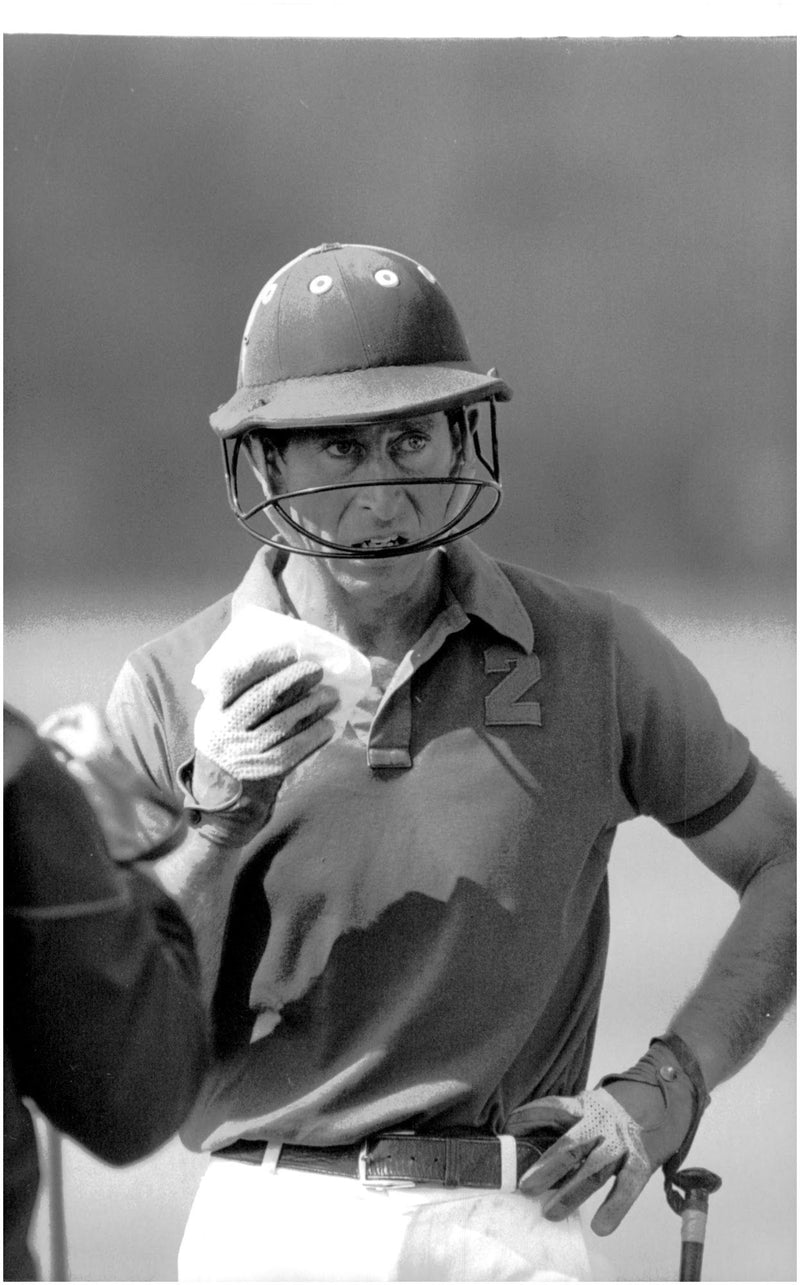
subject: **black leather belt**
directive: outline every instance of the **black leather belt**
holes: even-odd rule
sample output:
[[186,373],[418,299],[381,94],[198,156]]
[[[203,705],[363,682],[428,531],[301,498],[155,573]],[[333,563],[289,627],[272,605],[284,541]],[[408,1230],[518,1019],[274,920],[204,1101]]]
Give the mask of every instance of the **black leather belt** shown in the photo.
[[[292,1144],[282,1144],[276,1167],[357,1179],[368,1185],[392,1185],[396,1183],[430,1183],[450,1187],[501,1188],[508,1179],[508,1156],[516,1162],[516,1181],[539,1158],[558,1136],[556,1131],[540,1131],[524,1138],[508,1139],[503,1144],[497,1135],[463,1134],[420,1135],[406,1132],[374,1134],[364,1142],[344,1146],[314,1147]],[[213,1153],[218,1157],[260,1164],[266,1154],[267,1142],[241,1139]],[[506,1174],[503,1173],[503,1147],[506,1153]]]

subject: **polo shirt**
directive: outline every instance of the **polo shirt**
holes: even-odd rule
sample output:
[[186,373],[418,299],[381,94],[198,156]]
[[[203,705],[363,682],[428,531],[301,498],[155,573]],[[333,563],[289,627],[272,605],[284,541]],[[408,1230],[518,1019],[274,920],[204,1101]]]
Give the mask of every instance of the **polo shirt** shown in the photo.
[[[269,823],[247,850],[232,897],[214,1004],[218,1053],[182,1137],[189,1147],[214,1150],[244,1136],[315,1145],[344,1144],[384,1128],[467,1126],[500,1131],[512,1109],[536,1095],[578,1092],[586,1082],[601,992],[609,932],[607,866],[616,827],[644,813],[688,836],[714,825],[744,797],[755,772],[745,737],[725,721],[711,689],[692,664],[636,610],[604,592],[569,585],[524,568],[494,561],[465,539],[440,550],[441,610],[393,674],[365,734],[354,729],[316,752],[292,788],[281,792]],[[178,770],[193,753],[192,726],[201,698],[191,681],[194,666],[245,603],[287,611],[274,579],[275,553],[261,549],[237,591],[129,657],[112,694],[108,715],[123,751],[160,786],[178,792]]]

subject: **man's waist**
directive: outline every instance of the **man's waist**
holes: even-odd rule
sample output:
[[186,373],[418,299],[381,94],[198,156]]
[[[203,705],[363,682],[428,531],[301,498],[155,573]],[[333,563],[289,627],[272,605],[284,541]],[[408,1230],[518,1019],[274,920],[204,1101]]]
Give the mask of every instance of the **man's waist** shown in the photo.
[[398,1184],[432,1184],[449,1187],[515,1189],[519,1179],[556,1139],[556,1131],[543,1130],[522,1138],[471,1131],[425,1134],[403,1131],[376,1133],[362,1141],[346,1145],[318,1147],[295,1144],[280,1144],[257,1140],[239,1140],[213,1153],[216,1157],[255,1164],[270,1163],[276,1168],[356,1179],[368,1186],[390,1186]]

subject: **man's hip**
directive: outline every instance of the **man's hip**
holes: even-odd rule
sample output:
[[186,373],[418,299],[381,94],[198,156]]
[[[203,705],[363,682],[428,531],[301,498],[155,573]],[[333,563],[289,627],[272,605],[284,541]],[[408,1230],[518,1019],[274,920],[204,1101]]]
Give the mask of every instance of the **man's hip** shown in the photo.
[[[448,1150],[447,1157],[428,1153],[429,1138],[412,1160],[406,1148],[412,1135],[399,1135],[404,1145],[386,1156],[395,1134],[368,1140],[365,1181],[359,1179],[365,1162],[363,1146],[340,1148],[326,1158],[337,1166],[348,1166],[348,1175],[291,1166],[320,1164],[315,1150],[261,1145],[261,1157],[252,1146],[237,1160],[230,1149],[212,1157],[189,1218],[179,1259],[179,1280],[348,1281],[566,1281],[591,1279],[582,1228],[577,1216],[555,1224],[543,1219],[540,1201],[500,1185],[504,1172],[510,1183],[511,1155],[492,1157],[492,1147]],[[497,1172],[498,1182],[481,1187],[451,1184],[454,1172],[473,1180],[485,1169]],[[526,1155],[514,1158],[514,1165],[530,1162]],[[416,1179],[399,1176],[410,1171],[424,1176]]]

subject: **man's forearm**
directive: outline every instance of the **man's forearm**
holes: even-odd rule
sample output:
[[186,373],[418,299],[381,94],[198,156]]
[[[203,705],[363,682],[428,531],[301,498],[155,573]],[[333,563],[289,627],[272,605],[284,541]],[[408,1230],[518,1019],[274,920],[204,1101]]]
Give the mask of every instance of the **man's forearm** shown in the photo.
[[180,905],[193,931],[201,976],[201,993],[206,1004],[210,1005],[217,979],[225,930],[233,888],[241,863],[240,849],[222,847],[195,830],[179,848],[153,865],[153,873],[158,882]]
[[748,886],[735,919],[716,950],[701,981],[674,1016],[669,1026],[687,1042],[699,1060],[709,1090],[735,1073],[757,1052],[790,1004],[795,990],[795,871],[793,863],[778,863],[765,867]]

